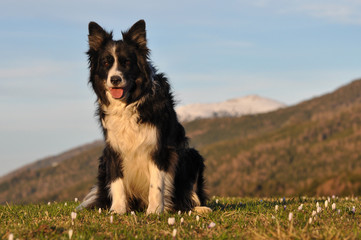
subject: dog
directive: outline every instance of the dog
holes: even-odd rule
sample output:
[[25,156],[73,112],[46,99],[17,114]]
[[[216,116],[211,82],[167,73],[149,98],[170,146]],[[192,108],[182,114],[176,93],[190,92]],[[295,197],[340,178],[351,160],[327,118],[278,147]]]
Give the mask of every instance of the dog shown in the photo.
[[168,80],[163,73],[158,73],[149,58],[150,51],[147,46],[146,31],[146,25],[144,20],[139,20],[128,30],[122,33],[122,40],[113,40],[112,32],[108,32],[94,22],[90,22],[88,39],[89,45],[88,55],[90,74],[89,82],[97,97],[97,115],[102,128],[105,141],[105,147],[99,161],[97,183],[89,192],[77,209],[92,208],[105,208],[115,213],[122,214],[131,211],[146,211],[146,214],[157,214],[167,211],[188,211],[207,212],[211,211],[205,204],[208,198],[205,189],[205,181],[203,173],[205,168],[204,160],[197,150],[190,148],[184,129],[178,120],[174,108],[175,104]]

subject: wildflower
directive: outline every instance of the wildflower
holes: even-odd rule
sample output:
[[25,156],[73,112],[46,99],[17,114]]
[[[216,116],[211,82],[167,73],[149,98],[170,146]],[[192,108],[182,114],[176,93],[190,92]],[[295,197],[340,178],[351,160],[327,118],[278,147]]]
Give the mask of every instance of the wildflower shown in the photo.
[[172,218],[168,218],[168,224],[170,225],[174,225],[175,223],[175,218],[174,217]]
[[71,217],[72,225],[74,225],[74,220],[76,219],[77,213],[75,212],[71,212]]
[[101,214],[101,208],[98,209],[99,214]]
[[323,210],[322,209],[321,207],[317,207],[317,211],[316,209],[317,213],[319,213]]
[[184,218],[182,217],[180,220],[181,225],[184,221]]
[[78,202],[78,198],[75,198],[75,202]]
[[275,207],[275,211],[277,212],[279,208],[279,206],[277,204]]
[[285,204],[284,206],[284,210],[286,210],[287,206]]
[[311,224],[312,224],[312,217],[310,217],[308,223]]
[[188,213],[189,216],[191,216],[192,211],[190,210]]
[[217,225],[213,222],[211,222],[208,226],[208,228],[212,228],[216,226]]
[[199,220],[199,216],[197,214],[196,219],[197,223]]
[[291,211],[289,214],[289,221],[292,221],[293,217],[293,213]]
[[48,202],[48,206],[49,205],[52,203]]
[[331,201],[330,197],[327,198],[328,202],[332,202]]
[[319,206],[319,202],[316,202],[316,208],[320,207]]
[[325,210],[328,206],[328,200],[326,200],[324,204],[325,204]]
[[8,237],[8,240],[13,240],[14,238],[14,236],[11,232]]
[[316,211],[314,209],[312,212],[312,216],[313,218],[316,214]]
[[352,213],[355,214],[355,210],[356,212],[355,207],[356,206],[353,206],[352,209]]
[[134,216],[135,216],[135,212],[133,211],[131,211],[131,215]]
[[216,204],[220,203],[219,202],[219,199],[216,199]]
[[68,231],[69,239],[71,239],[73,234],[73,230],[71,229]]
[[113,223],[113,215],[111,215],[110,218],[110,223]]
[[67,206],[67,203],[65,203],[64,206]]
[[336,203],[333,203],[331,207],[332,207],[332,210],[336,210]]
[[332,199],[335,199],[336,198],[335,195],[332,195]]
[[175,238],[177,233],[177,229],[173,229],[172,236],[175,240]]
[[178,211],[178,215],[181,215],[181,211]]
[[303,204],[301,204],[298,208],[298,209],[300,212],[303,208]]

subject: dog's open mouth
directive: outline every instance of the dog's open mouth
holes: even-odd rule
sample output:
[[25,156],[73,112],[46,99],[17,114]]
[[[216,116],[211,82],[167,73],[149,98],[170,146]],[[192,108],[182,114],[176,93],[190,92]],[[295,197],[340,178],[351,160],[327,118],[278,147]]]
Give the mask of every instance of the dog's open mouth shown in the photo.
[[113,98],[118,99],[122,98],[124,94],[124,89],[122,88],[109,88],[111,94]]

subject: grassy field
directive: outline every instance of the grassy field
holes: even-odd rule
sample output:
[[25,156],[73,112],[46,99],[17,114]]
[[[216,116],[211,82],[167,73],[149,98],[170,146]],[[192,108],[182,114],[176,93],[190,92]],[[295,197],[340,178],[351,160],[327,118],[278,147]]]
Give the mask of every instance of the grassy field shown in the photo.
[[213,197],[208,204],[214,211],[210,214],[200,215],[193,213],[169,213],[147,216],[143,213],[136,212],[121,216],[117,215],[112,215],[105,210],[89,210],[73,213],[78,203],[74,201],[68,202],[28,205],[0,205],[0,239],[7,239],[140,239],[288,239],[361,239],[361,201],[357,198],[344,198],[332,197],[318,198],[300,197],[290,199],[222,198]]

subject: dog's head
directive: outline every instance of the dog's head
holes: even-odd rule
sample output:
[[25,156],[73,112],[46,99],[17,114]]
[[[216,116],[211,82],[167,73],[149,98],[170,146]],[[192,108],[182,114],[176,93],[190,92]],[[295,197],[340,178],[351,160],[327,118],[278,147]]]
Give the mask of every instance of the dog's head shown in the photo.
[[133,25],[128,31],[122,32],[123,40],[113,40],[112,32],[107,32],[95,22],[89,22],[89,33],[88,37],[89,43],[89,50],[87,53],[89,58],[90,72],[90,81],[94,90],[102,104],[109,104],[109,97],[121,101],[128,104],[138,100],[145,94],[151,90],[152,70],[148,62],[149,50],[147,47],[145,24],[144,20],[140,20]]

